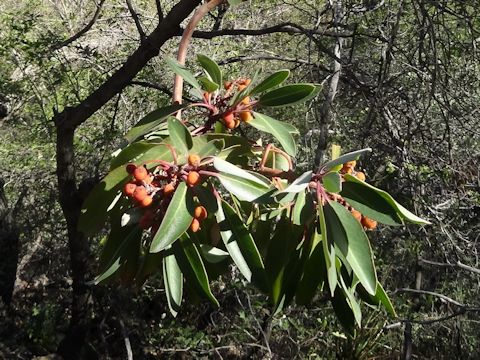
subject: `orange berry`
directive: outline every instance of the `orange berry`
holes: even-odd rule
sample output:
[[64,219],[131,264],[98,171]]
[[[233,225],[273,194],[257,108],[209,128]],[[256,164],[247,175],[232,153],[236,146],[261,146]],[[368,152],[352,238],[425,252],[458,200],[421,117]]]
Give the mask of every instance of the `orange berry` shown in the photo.
[[362,172],[357,172],[355,175],[359,180],[364,181],[366,180],[366,177],[364,173]]
[[247,86],[250,85],[251,81],[252,80],[248,78],[244,80],[244,84]]
[[358,211],[354,209],[352,209],[351,212],[352,216],[360,222],[361,222],[362,218],[362,214]]
[[133,194],[133,199],[140,203],[143,201],[146,196],[148,196],[147,191],[144,186],[137,186]]
[[239,112],[240,119],[245,122],[248,122],[252,120],[253,118],[253,117],[250,111]]
[[226,122],[224,123],[231,122],[233,119],[234,121],[234,116],[233,112],[229,111],[231,112],[228,112],[223,115],[223,120]]
[[233,120],[235,121],[235,125],[234,128],[237,128],[240,124],[240,120],[238,119]]
[[205,220],[203,219],[207,218],[207,211],[205,207],[203,206],[197,206],[194,211],[194,218],[198,219],[200,221]]
[[133,196],[134,193],[137,187],[135,184],[131,183],[126,183],[124,187],[124,194],[130,197]]
[[354,168],[356,165],[356,160],[351,160],[353,161],[346,162],[344,165],[344,167],[349,167]]
[[135,164],[131,163],[130,163],[126,165],[126,169],[127,173],[132,174],[133,174],[133,173],[137,167]]
[[147,207],[151,205],[153,201],[153,198],[151,196],[147,195],[146,195],[140,203],[139,205],[142,207]]
[[200,175],[198,172],[194,171],[190,171],[187,176],[187,180],[186,181],[189,186],[193,186],[197,185],[200,181]]
[[173,184],[171,183],[169,183],[165,185],[163,191],[164,195],[166,195],[166,196],[174,192],[175,188]]
[[363,216],[361,220],[362,225],[367,229],[371,229],[370,230],[374,229],[377,225],[377,221],[374,220],[367,217]]
[[238,87],[238,91],[240,91],[244,90],[247,86],[243,84],[239,84]]
[[243,98],[241,102],[241,103],[245,105],[249,105],[250,103],[250,97],[248,96],[244,98]]
[[192,166],[198,166],[200,162],[201,159],[200,158],[197,154],[190,154],[188,157],[188,164]]
[[143,181],[147,184],[151,184],[153,180],[153,177],[151,176],[147,176]]
[[194,218],[192,221],[191,225],[190,226],[190,230],[195,233],[196,232],[200,229],[200,224],[198,220]]
[[225,126],[229,129],[234,129],[235,127],[236,122],[235,119],[232,118],[231,120],[227,121],[225,121]]
[[232,82],[230,81],[226,81],[225,83],[224,81],[224,86],[225,90],[230,90],[232,86]]
[[140,166],[135,169],[133,173],[134,178],[139,181],[143,180],[148,177],[148,173],[144,166]]
[[353,169],[352,167],[348,167],[344,166],[341,171],[342,173],[351,174],[353,173]]

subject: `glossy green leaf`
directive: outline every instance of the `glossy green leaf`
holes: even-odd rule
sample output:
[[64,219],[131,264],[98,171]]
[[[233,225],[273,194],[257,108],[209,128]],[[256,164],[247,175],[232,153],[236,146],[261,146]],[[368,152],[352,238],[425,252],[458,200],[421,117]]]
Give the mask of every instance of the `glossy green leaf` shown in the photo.
[[333,193],[337,193],[341,191],[342,186],[341,181],[341,177],[339,173],[335,172],[331,172],[329,173],[328,173],[322,177],[322,182],[326,190]]
[[228,162],[217,157],[213,161],[214,166],[219,172],[217,177],[225,188],[243,201],[259,201],[263,197],[273,190],[269,183],[263,180],[259,177]]
[[204,296],[213,304],[218,307],[219,305],[218,301],[213,295],[210,288],[208,276],[199,251],[186,232],[179,238],[179,240],[172,245],[177,261],[186,279],[187,283],[191,285]]
[[251,235],[243,222],[238,216],[233,208],[227,202],[218,199],[218,210],[216,214],[217,221],[220,227],[221,236],[226,248],[232,259],[242,274],[249,282],[253,282],[262,290],[266,291],[266,281],[265,268],[261,257],[254,241]]
[[354,294],[354,289],[347,286],[342,276],[339,276],[339,280],[341,289],[342,289],[344,294],[346,297],[347,302],[349,306],[352,310],[353,315],[356,322],[360,328],[361,324],[362,315],[359,303]]
[[207,261],[211,263],[217,263],[225,260],[229,258],[229,253],[223,250],[208,244],[200,244],[200,250],[202,255],[205,259]]
[[279,142],[287,153],[292,156],[296,156],[296,143],[292,135],[290,126],[285,126],[285,123],[281,122],[270,117],[266,115],[254,112],[254,118],[247,123],[259,130],[272,134]]
[[163,276],[168,306],[172,315],[175,317],[180,309],[183,296],[183,275],[178,264],[174,254],[169,248],[163,260]]
[[346,332],[353,338],[355,334],[355,318],[352,310],[347,301],[346,296],[341,288],[336,288],[334,296],[331,301],[334,311],[340,323]]
[[397,317],[397,315],[393,305],[390,299],[385,291],[383,287],[379,282],[377,285],[377,290],[375,296],[375,297],[385,308],[389,314],[393,317]]
[[366,216],[381,223],[394,226],[402,224],[402,219],[397,215],[397,211],[395,207],[391,205],[388,201],[374,190],[366,187],[359,183],[347,181],[343,183],[343,186],[341,194],[344,198],[352,207]]
[[175,118],[171,117],[168,120],[168,127],[169,135],[173,145],[178,153],[185,154],[192,148],[193,144],[192,137],[189,131],[183,123],[179,120]]
[[105,221],[108,215],[108,210],[119,194],[122,187],[128,180],[129,176],[124,166],[117,168],[109,173],[103,180],[94,187],[85,201],[82,206],[81,212],[78,225],[78,230],[82,232],[86,235],[91,235],[97,232],[99,228]]
[[129,232],[127,237],[123,240],[106,266],[104,271],[94,279],[93,283],[98,284],[112,276],[127,260],[129,256],[135,249],[135,247],[139,247],[142,233],[142,231],[139,227],[135,226]]
[[316,86],[312,84],[293,84],[291,85],[287,85],[271,91],[260,96],[258,103],[259,106],[272,107],[277,107],[295,104],[304,101],[316,90]]
[[170,149],[163,143],[154,143],[143,141],[139,141],[129,145],[120,152],[111,162],[111,170],[115,169],[128,163],[134,163],[138,165],[142,165],[146,163],[147,167],[152,167],[156,165],[155,163],[147,163],[150,160],[155,160],[160,159],[166,161],[172,161],[173,159]]
[[202,158],[209,156],[215,156],[219,154],[223,149],[225,143],[223,139],[215,139],[217,140],[212,140],[210,141],[202,147],[198,153],[201,159]]
[[171,58],[167,58],[166,61],[167,65],[174,71],[174,73],[180,76],[188,83],[198,90],[202,90],[200,85],[193,74],[187,69],[186,69],[184,65],[182,65],[176,61],[177,60]]
[[322,246],[318,246],[321,241],[321,235],[315,230],[311,240],[312,246],[311,254],[305,264],[303,275],[296,292],[296,302],[301,305],[308,305],[312,300],[318,288],[322,288],[327,276],[326,266]]
[[187,183],[181,182],[178,186],[167,209],[167,210],[158,230],[153,239],[150,248],[150,253],[156,253],[164,249],[170,245],[182,235],[189,227],[192,221],[193,217],[190,212],[188,203],[192,201],[190,196],[187,192]]
[[413,223],[422,225],[431,224],[429,221],[423,219],[412,213],[397,202],[393,198],[390,194],[369,184],[364,181],[362,181],[353,176],[346,174],[345,179],[349,182],[353,182],[364,186],[364,188],[373,190],[386,200],[392,206],[396,209],[398,215],[403,219]]
[[291,168],[290,167],[288,160],[281,154],[274,152],[269,152],[266,159],[265,166],[272,169],[275,169],[283,171],[287,171]]
[[208,78],[204,76],[202,76],[198,78],[198,81],[201,83],[202,87],[206,92],[211,93],[216,91],[219,87],[216,83],[212,81]]
[[197,55],[197,59],[201,65],[209,75],[210,76],[212,81],[218,85],[218,87],[222,86],[222,73],[217,63],[211,59],[204,55],[199,54],[201,55]]
[[261,93],[274,87],[279,85],[285,81],[288,77],[290,75],[290,71],[288,69],[284,69],[276,72],[272,74],[263,80],[261,83],[254,87],[250,93],[252,95]]
[[298,193],[306,189],[308,186],[312,178],[313,172],[311,171],[307,171],[301,175],[296,179],[285,189],[280,192],[283,193]]
[[361,225],[351,214],[346,208],[336,202],[331,202],[324,206],[325,217],[329,236],[341,252],[367,292],[374,295],[376,292],[377,279],[373,261],[373,255],[369,241]]
[[299,242],[299,238],[302,234],[303,227],[293,225],[287,218],[283,217],[277,222],[275,232],[267,250],[265,266],[270,286],[270,297],[273,304],[276,308],[281,303],[285,293],[284,282],[287,277],[291,257]]
[[364,154],[372,151],[371,147],[355,151],[342,155],[341,156],[326,163],[321,166],[322,172],[327,172],[331,170],[337,166],[345,163],[349,161],[357,160],[360,156]]
[[336,262],[335,249],[329,238],[328,234],[326,218],[324,211],[324,207],[320,205],[317,205],[318,222],[320,227],[321,238],[322,248],[324,256],[327,273],[327,280],[329,287],[331,296],[333,296],[337,285],[337,277]]
[[174,104],[154,110],[145,116],[130,129],[125,136],[129,143],[131,143],[139,138],[155,129],[156,127],[165,122],[167,117],[186,107],[186,105]]

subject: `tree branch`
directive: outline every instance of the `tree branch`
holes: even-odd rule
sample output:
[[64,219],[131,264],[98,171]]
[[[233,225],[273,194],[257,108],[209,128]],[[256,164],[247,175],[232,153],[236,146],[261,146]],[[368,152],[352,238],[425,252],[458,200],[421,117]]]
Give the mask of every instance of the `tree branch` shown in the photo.
[[51,51],[59,50],[61,48],[66,46],[70,44],[78,39],[90,30],[96,21],[99,17],[104,3],[105,3],[105,0],[100,0],[100,1],[94,14],[94,15],[90,21],[85,27],[75,34],[66,40],[58,44],[55,44],[51,47]]
[[480,269],[472,267],[468,265],[461,263],[463,262],[458,261],[455,263],[442,263],[424,259],[420,258],[419,261],[425,264],[430,265],[447,268],[448,267],[457,268],[478,274],[480,274]]
[[162,21],[164,16],[163,17],[163,13],[162,6],[160,0],[155,0],[159,22],[161,22]]
[[158,55],[161,46],[169,39],[178,33],[179,25],[184,19],[202,0],[183,0],[176,4],[166,17],[134,52],[130,56],[118,70],[108,79],[79,104],[73,107],[67,107],[62,112],[55,115],[54,120],[58,127],[75,128],[84,122],[119,92],[124,89],[154,56]]
[[126,3],[129,11],[135,23],[138,33],[139,33],[141,42],[143,42],[146,37],[146,35],[145,31],[144,31],[137,13],[134,8],[130,0],[126,0]]

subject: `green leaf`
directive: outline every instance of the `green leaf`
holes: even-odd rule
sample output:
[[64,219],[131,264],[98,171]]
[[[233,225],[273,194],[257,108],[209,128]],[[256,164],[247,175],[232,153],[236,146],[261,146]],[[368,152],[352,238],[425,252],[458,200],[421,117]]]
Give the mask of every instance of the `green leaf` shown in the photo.
[[193,74],[187,69],[186,69],[184,65],[182,65],[176,61],[177,60],[171,58],[167,58],[166,61],[167,65],[174,71],[174,73],[182,77],[182,78],[196,89],[201,91],[201,87],[200,85]]
[[252,282],[259,287],[263,292],[267,290],[265,268],[262,259],[251,235],[241,219],[238,216],[233,208],[229,204],[218,198],[218,210],[216,214],[217,221],[220,227],[221,236],[226,248],[232,259],[240,271],[247,281]]
[[312,84],[293,84],[291,85],[287,85],[271,91],[260,96],[258,103],[259,106],[272,107],[277,107],[295,104],[304,101],[316,90],[316,86]]
[[109,173],[101,182],[94,187],[83,204],[82,207],[78,225],[78,230],[82,232],[87,236],[94,234],[105,221],[108,215],[108,210],[111,206],[112,202],[116,200],[122,186],[128,181],[129,176],[124,166],[117,168]]
[[343,164],[349,161],[357,160],[360,156],[364,154],[372,151],[372,149],[370,148],[367,148],[363,149],[352,152],[342,155],[339,157],[326,163],[321,166],[321,171],[325,173],[331,170],[335,167],[339,165]]
[[299,242],[299,238],[302,234],[303,227],[293,225],[287,218],[282,217],[277,223],[274,235],[269,245],[266,257],[266,273],[268,277],[270,286],[270,297],[274,307],[278,307],[281,302],[285,292],[284,283],[285,278],[288,276],[287,270],[291,257]]
[[107,279],[111,276],[126,262],[130,255],[135,249],[135,247],[139,247],[142,233],[142,230],[136,226],[130,229],[128,236],[123,240],[106,266],[104,271],[94,279],[93,283],[98,284]]
[[212,140],[202,147],[198,153],[200,157],[200,158],[204,158],[208,156],[215,156],[217,155],[223,150],[225,143],[223,139],[215,139],[217,140]]
[[321,239],[323,252],[327,271],[327,279],[330,291],[331,296],[333,296],[337,285],[337,277],[336,262],[335,249],[333,244],[329,243],[329,236],[327,228],[326,217],[324,211],[324,207],[319,204],[317,206],[318,222],[320,226]]
[[207,261],[211,263],[217,263],[225,260],[229,258],[229,253],[218,248],[207,244],[200,244],[200,250],[202,255],[205,259]]
[[393,305],[390,299],[385,291],[383,287],[379,282],[377,285],[377,290],[375,296],[376,299],[381,303],[382,303],[385,308],[389,314],[393,317],[397,317],[397,315]]
[[254,112],[254,118],[247,123],[259,130],[272,134],[280,143],[284,149],[289,155],[294,156],[296,155],[296,143],[290,131],[292,127],[284,125],[286,124],[270,117],[266,115]]
[[339,173],[335,172],[331,172],[329,173],[328,173],[322,177],[322,182],[326,190],[333,193],[337,193],[341,191],[342,186],[341,181],[341,177]]
[[172,245],[178,263],[186,279],[188,284],[192,285],[213,304],[218,307],[219,305],[218,301],[213,295],[210,288],[208,276],[200,254],[197,248],[186,232],[179,239],[179,240]]
[[269,152],[266,159],[265,166],[273,169],[277,169],[283,171],[287,171],[291,168],[290,167],[288,160],[283,155],[276,152]]
[[153,159],[160,159],[166,161],[172,161],[173,159],[170,149],[163,143],[153,143],[142,141],[138,142],[135,142],[129,145],[125,148],[112,160],[110,169],[113,170],[130,162],[134,163],[141,166],[143,163]]
[[321,235],[316,231],[314,231],[311,241],[313,246],[310,256],[306,262],[303,275],[296,292],[296,302],[301,305],[308,305],[313,298],[318,288],[322,288],[327,276],[326,266],[322,246],[318,246],[321,240]]
[[211,59],[204,55],[199,54],[198,56],[197,54],[197,60],[198,60],[200,64],[210,76],[212,81],[218,85],[218,87],[222,87],[222,74],[220,69],[217,63]]
[[369,189],[373,190],[388,202],[392,206],[396,209],[398,215],[403,219],[416,224],[423,224],[421,225],[431,224],[430,222],[419,217],[412,213],[397,202],[394,199],[391,195],[384,191],[375,187],[348,174],[345,174],[345,179],[349,182],[353,182],[364,186],[364,189]]
[[165,256],[163,260],[163,276],[168,306],[172,315],[175,317],[180,309],[183,295],[183,275],[178,264],[174,254],[170,248],[168,252]]
[[344,292],[340,287],[335,290],[334,296],[331,301],[335,313],[340,323],[345,330],[350,336],[354,337],[355,333],[355,318],[352,310],[347,301],[346,296]]
[[175,118],[171,117],[168,120],[168,129],[171,141],[176,150],[181,154],[185,154],[192,148],[193,144],[192,137],[189,131],[183,123],[179,120]]
[[396,208],[393,206],[383,197],[374,190],[366,187],[359,183],[347,181],[343,183],[341,195],[352,207],[366,216],[381,223],[394,226],[402,224],[402,219],[398,216]]
[[250,93],[250,95],[261,93],[274,87],[279,85],[285,81],[288,77],[290,75],[290,71],[286,69],[284,69],[276,72],[272,74],[266,78],[259,84],[255,87],[254,87]]
[[347,287],[342,276],[339,276],[339,277],[341,288],[346,296],[346,299],[348,304],[352,310],[354,317],[354,318],[356,322],[360,328],[361,324],[362,315],[359,303],[354,295],[354,289]]
[[259,201],[269,193],[274,191],[268,182],[266,182],[257,176],[230,163],[217,157],[213,161],[214,166],[219,172],[217,177],[225,188],[243,201]]
[[336,202],[333,201],[324,206],[325,217],[329,236],[341,252],[365,289],[368,293],[374,295],[376,292],[377,278],[373,260],[373,256],[369,241],[361,225],[351,214],[346,208]]
[[193,218],[189,210],[190,207],[189,202],[193,201],[187,191],[187,183],[181,182],[178,186],[168,207],[160,226],[153,239],[150,248],[150,253],[156,253],[164,249],[170,245],[182,235],[189,227]]
[[203,88],[206,92],[211,93],[217,90],[220,87],[216,83],[212,81],[208,78],[204,76],[200,77],[199,76],[198,80],[201,84]]
[[129,143],[131,143],[136,140],[140,137],[154,130],[158,126],[163,123],[164,123],[167,117],[186,107],[186,105],[175,104],[160,108],[155,110],[151,112],[144,117],[138,122],[129,130],[125,136]]
[[307,171],[301,175],[296,179],[285,189],[280,192],[281,193],[298,193],[306,189],[308,186],[311,180],[313,173],[312,171]]

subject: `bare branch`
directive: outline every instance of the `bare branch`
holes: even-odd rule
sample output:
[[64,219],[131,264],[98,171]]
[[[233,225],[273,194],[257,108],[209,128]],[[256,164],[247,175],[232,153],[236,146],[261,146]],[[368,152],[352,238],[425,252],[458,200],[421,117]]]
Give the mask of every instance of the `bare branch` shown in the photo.
[[159,22],[161,22],[162,21],[164,16],[163,13],[162,6],[160,0],[155,0]]
[[[173,92],[169,90],[169,88],[168,87],[157,84],[144,81],[134,80],[132,81],[131,81],[129,85],[135,85],[153,89],[157,90],[171,97],[173,96]],[[195,102],[193,99],[183,96],[183,99],[187,101],[192,103]]]
[[447,268],[449,267],[453,268],[457,268],[475,273],[476,274],[480,274],[480,269],[472,267],[468,265],[461,263],[463,262],[458,261],[455,263],[442,263],[424,259],[421,258],[418,260],[424,264]]
[[140,20],[137,13],[134,8],[130,0],[126,0],[126,3],[129,11],[134,21],[138,32],[140,36],[140,40],[143,42],[146,37],[146,34],[140,22]]
[[105,3],[105,0],[100,0],[100,1],[94,14],[94,15],[90,21],[85,27],[75,34],[66,40],[58,44],[53,45],[51,48],[52,51],[57,50],[70,44],[78,39],[90,30],[96,21],[99,17],[104,3]]
[[430,291],[413,289],[405,288],[399,288],[394,291],[393,294],[400,293],[411,293],[429,295],[437,297],[447,302],[457,306],[460,307],[465,307],[467,306],[445,295],[438,293]]

